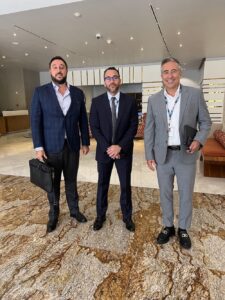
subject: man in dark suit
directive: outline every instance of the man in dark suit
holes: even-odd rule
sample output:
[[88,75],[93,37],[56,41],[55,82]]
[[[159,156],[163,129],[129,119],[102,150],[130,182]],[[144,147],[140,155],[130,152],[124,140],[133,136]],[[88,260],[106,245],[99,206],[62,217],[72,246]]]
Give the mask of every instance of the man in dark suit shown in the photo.
[[135,231],[135,225],[132,220],[131,182],[132,157],[133,151],[133,140],[137,131],[138,121],[138,115],[136,103],[134,99],[120,92],[119,90],[121,83],[119,71],[115,67],[110,67],[104,71],[104,82],[107,92],[93,99],[90,114],[90,124],[92,133],[97,142],[96,156],[98,171],[97,209],[97,217],[92,228],[95,230],[101,229],[106,218],[106,213],[108,205],[108,191],[111,174],[114,163],[115,163],[120,182],[121,192],[120,203],[124,221],[128,230]]
[[54,167],[54,187],[53,192],[48,193],[48,198],[50,207],[49,214],[49,220],[47,226],[47,232],[53,231],[57,225],[59,214],[60,184],[62,171],[64,176],[66,197],[71,217],[75,218],[78,222],[87,222],[86,218],[79,210],[78,204],[77,181],[77,175],[79,163],[79,156],[80,146],[85,156],[89,151],[89,131],[83,92],[79,89],[66,83],[68,68],[66,61],[62,58],[57,56],[52,58],[49,64],[49,70],[52,78],[52,82],[35,89],[31,105],[31,125],[33,142],[36,153],[36,158],[40,160],[46,160],[50,165]]

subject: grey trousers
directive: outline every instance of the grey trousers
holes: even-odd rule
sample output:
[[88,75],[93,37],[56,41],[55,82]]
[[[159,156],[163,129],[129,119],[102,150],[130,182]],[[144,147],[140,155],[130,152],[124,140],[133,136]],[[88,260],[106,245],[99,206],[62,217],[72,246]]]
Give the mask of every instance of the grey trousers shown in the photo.
[[196,170],[196,162],[192,164],[186,164],[182,161],[180,159],[179,151],[172,150],[168,150],[166,161],[164,164],[157,164],[157,173],[160,191],[160,200],[162,212],[163,220],[163,225],[169,227],[174,225],[174,213],[173,198],[174,178],[176,175],[178,188],[179,198],[179,219],[178,224],[179,228],[183,229],[187,229],[191,226],[192,214],[192,201],[195,178]]

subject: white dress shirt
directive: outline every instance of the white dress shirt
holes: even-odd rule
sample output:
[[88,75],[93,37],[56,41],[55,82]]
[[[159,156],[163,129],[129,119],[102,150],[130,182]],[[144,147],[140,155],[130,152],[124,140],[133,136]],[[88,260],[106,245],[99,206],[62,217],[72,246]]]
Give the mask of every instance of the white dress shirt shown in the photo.
[[120,96],[120,92],[118,92],[115,96],[111,95],[108,91],[107,94],[109,101],[111,109],[112,107],[112,99],[111,101],[112,97],[115,97],[116,98],[115,102],[116,108],[116,115],[118,118],[119,103]]
[[[179,127],[180,104],[181,98],[181,92],[180,94],[181,89],[180,86],[179,86],[174,96],[169,95],[166,90],[165,88],[164,91],[164,95],[166,103],[167,112],[168,130],[168,146],[179,145],[181,144],[180,140]],[[173,113],[172,114],[170,119],[169,115],[168,110]]]

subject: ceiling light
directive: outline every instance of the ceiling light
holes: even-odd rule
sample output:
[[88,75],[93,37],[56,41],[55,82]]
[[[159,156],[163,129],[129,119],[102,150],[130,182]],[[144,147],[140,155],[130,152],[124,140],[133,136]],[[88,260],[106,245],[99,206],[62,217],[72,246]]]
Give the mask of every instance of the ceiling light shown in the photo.
[[82,64],[85,64],[85,61],[83,59]]
[[25,53],[25,56],[28,56],[29,54],[30,53]]
[[156,10],[160,10],[160,7],[156,7]]
[[17,90],[15,93],[17,96],[19,94]]
[[100,52],[104,55],[104,51]]
[[45,46],[43,47],[46,49],[49,47]]
[[13,33],[13,36],[16,37],[18,35],[15,33]]
[[181,35],[181,31],[179,31],[178,30],[177,35]]
[[66,54],[66,57],[69,58],[69,54]]
[[12,44],[14,45],[18,45],[20,43],[16,41],[13,41]]
[[89,42],[85,41],[85,45],[88,45],[88,43]]
[[75,11],[74,16],[78,18],[82,16],[81,15],[80,12],[76,12]]
[[1,63],[1,67],[4,67],[3,63],[2,65]]
[[6,56],[4,55],[3,54],[2,59],[6,59]]
[[181,44],[179,44],[180,49],[182,47],[184,46]]
[[144,51],[144,48],[143,47],[139,50]]
[[132,36],[130,36],[130,40],[133,40],[135,38]]
[[112,40],[110,39],[108,39],[106,40],[107,44],[111,44],[112,42]]

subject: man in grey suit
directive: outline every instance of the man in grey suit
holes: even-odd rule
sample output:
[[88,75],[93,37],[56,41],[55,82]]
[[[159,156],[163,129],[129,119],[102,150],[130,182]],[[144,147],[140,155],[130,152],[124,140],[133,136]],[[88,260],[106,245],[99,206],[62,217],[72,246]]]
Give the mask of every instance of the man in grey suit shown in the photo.
[[[160,200],[164,227],[157,237],[157,244],[164,244],[168,242],[170,237],[175,235],[173,201],[173,197],[174,175],[177,179],[179,195],[179,206],[178,236],[181,247],[188,249],[191,248],[191,240],[187,231],[191,224],[192,214],[192,199],[195,179],[196,167],[196,162],[198,155],[198,151],[203,145],[206,139],[211,126],[211,120],[201,90],[194,88],[180,85],[181,71],[181,67],[179,61],[174,58],[165,58],[161,64],[161,76],[164,87],[162,90],[149,98],[144,136],[145,144],[145,150],[148,168],[153,171],[156,167],[160,192]],[[185,137],[184,126],[188,125],[194,129],[199,128],[188,148],[185,144]]]

